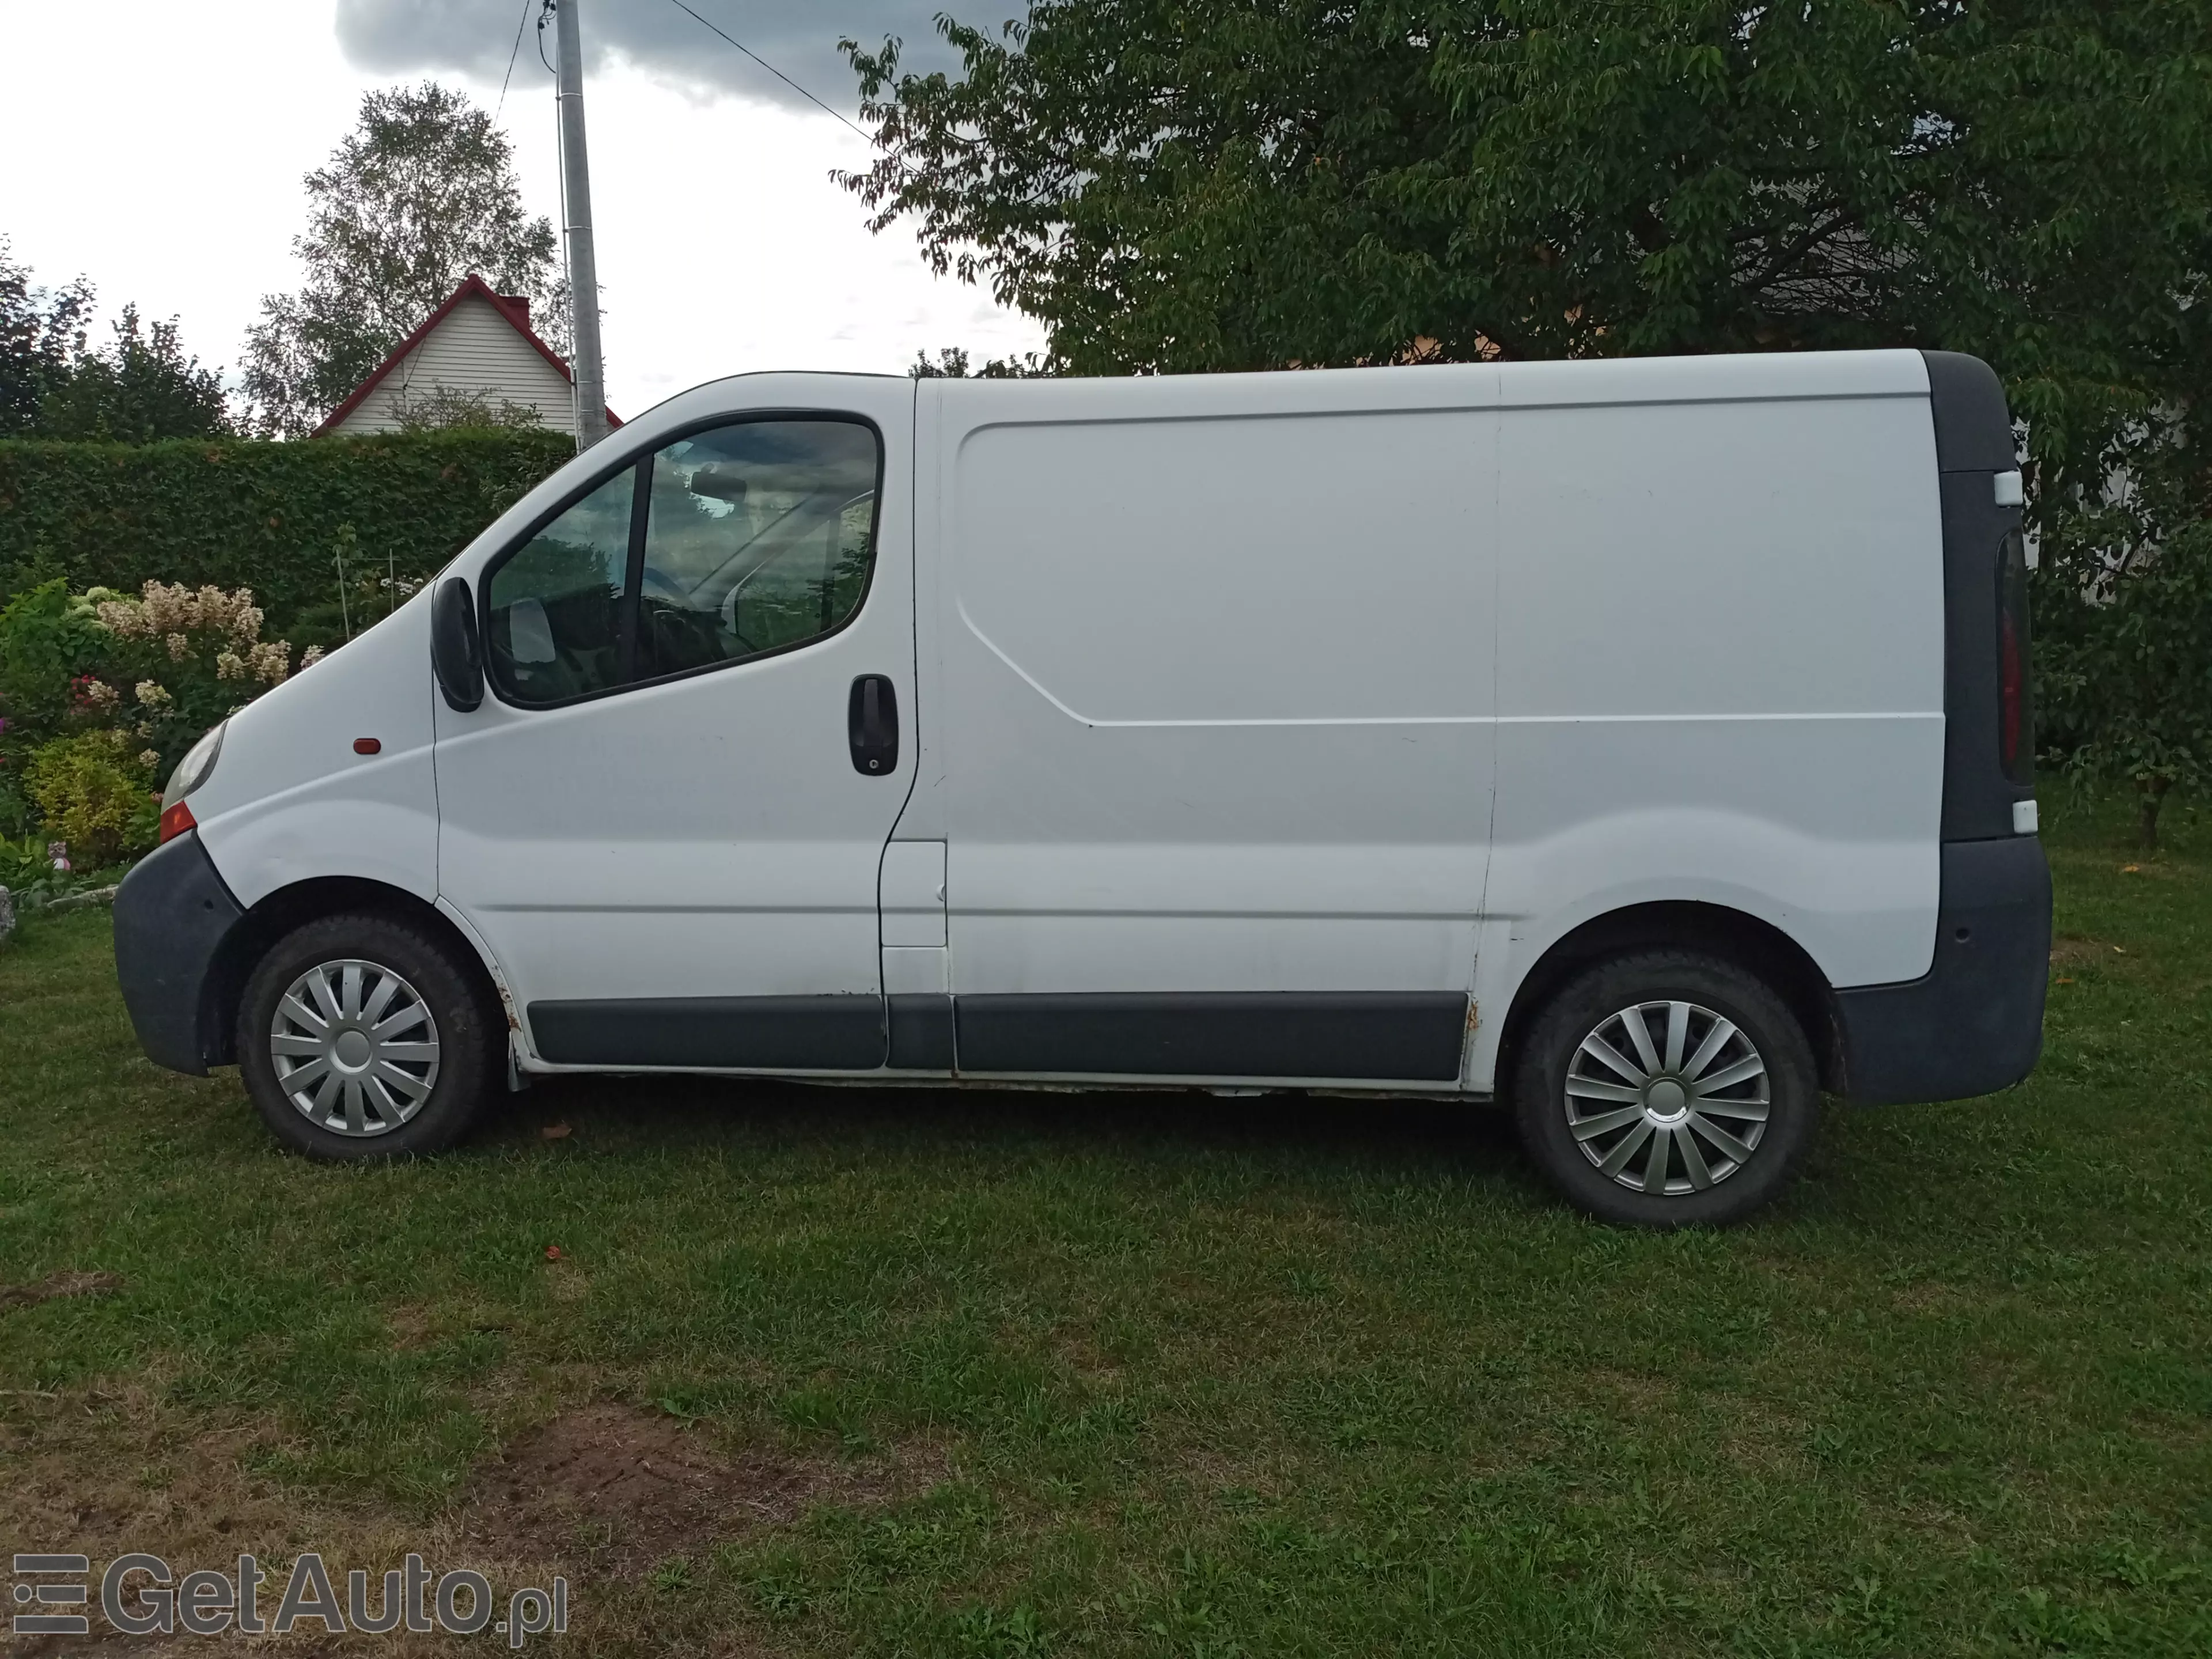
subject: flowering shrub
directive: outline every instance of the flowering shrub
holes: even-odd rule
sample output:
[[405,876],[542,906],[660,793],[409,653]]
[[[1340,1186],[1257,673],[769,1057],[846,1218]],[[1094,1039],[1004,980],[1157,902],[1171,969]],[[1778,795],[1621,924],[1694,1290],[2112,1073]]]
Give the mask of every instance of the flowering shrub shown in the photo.
[[[194,632],[229,637],[242,647],[257,651],[263,612],[252,603],[252,590],[242,588],[230,593],[210,585],[197,590],[150,580],[144,584],[140,599],[133,599],[104,588],[92,588],[84,596],[100,625],[120,640],[159,641],[172,661],[183,661],[191,653]],[[270,658],[276,665],[271,680],[284,678],[282,654]]]
[[[137,596],[97,587],[76,596],[54,580],[21,593],[0,613],[0,834],[34,839],[42,833],[70,843],[70,860],[81,871],[151,847],[156,820],[151,793],[200,734],[294,671],[290,644],[261,638],[264,617],[251,591],[147,582]],[[301,666],[320,655],[311,649]]]
[[57,870],[50,843],[41,836],[14,838],[0,834],[0,886],[9,890],[12,905],[20,918],[27,907],[64,894],[80,880],[72,872]]
[[89,677],[80,701],[101,723],[129,731],[155,757],[148,765],[164,772],[204,731],[264,690],[284,680],[292,670],[289,642],[260,639],[263,615],[248,588],[228,592],[211,586],[198,589],[149,580],[136,599],[97,587],[81,599],[106,641],[104,673]]
[[88,869],[112,863],[121,856],[150,848],[158,830],[158,808],[147,750],[135,753],[125,733],[112,730],[94,730],[52,740],[32,753],[27,768],[27,794],[39,810],[46,829],[68,846],[70,863]]
[[0,757],[15,763],[32,747],[85,718],[83,702],[109,642],[94,619],[89,605],[72,599],[61,581],[52,581],[21,593],[0,612]]

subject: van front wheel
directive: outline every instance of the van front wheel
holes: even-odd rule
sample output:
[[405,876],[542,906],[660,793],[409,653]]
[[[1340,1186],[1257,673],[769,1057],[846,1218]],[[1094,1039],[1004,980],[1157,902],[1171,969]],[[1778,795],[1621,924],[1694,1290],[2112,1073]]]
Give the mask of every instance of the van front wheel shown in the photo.
[[305,924],[276,944],[255,969],[241,998],[237,1047],[247,1091],[271,1131],[295,1150],[326,1159],[356,1160],[432,1152],[451,1145],[466,1132],[486,1097],[494,1067],[494,1030],[475,976],[445,942],[398,918],[366,913],[326,917]]
[[1588,971],[1568,984],[1540,1015],[1522,1046],[1514,1079],[1516,1115],[1528,1154],[1571,1203],[1607,1223],[1660,1228],[1732,1223],[1767,1203],[1792,1180],[1817,1128],[1820,1096],[1812,1049],[1799,1024],[1781,1000],[1758,979],[1721,958],[1662,950],[1622,958]]

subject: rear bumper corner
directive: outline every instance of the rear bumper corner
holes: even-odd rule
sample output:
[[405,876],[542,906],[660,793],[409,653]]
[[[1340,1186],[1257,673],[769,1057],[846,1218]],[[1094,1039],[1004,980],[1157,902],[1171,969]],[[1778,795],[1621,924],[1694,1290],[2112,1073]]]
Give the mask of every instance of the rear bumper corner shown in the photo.
[[1887,1104],[1972,1098],[2009,1086],[2031,1073],[2040,1055],[2051,930],[2051,885],[2047,860],[2036,836],[1947,842],[1942,848],[1942,889],[1934,958],[1928,974],[1909,982],[1838,990],[1834,998],[1843,1051],[1843,1093],[1854,1104]]

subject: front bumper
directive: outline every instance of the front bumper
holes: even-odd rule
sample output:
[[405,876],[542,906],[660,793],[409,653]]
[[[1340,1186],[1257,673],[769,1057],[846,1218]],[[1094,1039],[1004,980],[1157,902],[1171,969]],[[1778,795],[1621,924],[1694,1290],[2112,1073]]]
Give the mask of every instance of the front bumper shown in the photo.
[[2047,860],[2036,836],[1948,842],[1942,847],[1942,888],[1934,960],[1928,974],[1911,982],[1839,990],[1834,997],[1843,1044],[1844,1094],[1855,1103],[1883,1104],[1968,1098],[1993,1092],[2025,1079],[2039,1058],[2051,933],[2051,885]]
[[216,1025],[216,999],[210,994],[223,943],[244,915],[194,832],[188,831],[161,847],[133,868],[121,884],[112,905],[117,975],[137,1035],[147,1055],[160,1066],[193,1075],[205,1075],[211,1063],[220,1063],[228,1046]]

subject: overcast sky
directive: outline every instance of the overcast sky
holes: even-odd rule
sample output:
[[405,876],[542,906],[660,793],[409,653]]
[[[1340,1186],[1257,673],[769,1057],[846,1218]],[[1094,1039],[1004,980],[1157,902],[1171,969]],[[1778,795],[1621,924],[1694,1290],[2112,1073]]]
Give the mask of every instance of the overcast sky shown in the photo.
[[[234,366],[262,295],[297,283],[289,244],[305,216],[300,176],[328,156],[368,89],[432,74],[494,106],[525,9],[523,0],[233,0],[193,6],[122,0],[96,8],[0,0],[10,64],[0,116],[0,233],[47,285],[84,273],[109,314],[130,300],[151,316],[180,315],[185,344],[204,360]],[[687,386],[727,373],[781,367],[901,371],[919,349],[959,344],[983,356],[1039,349],[1042,332],[978,290],[930,275],[906,228],[869,236],[859,202],[829,180],[830,169],[865,166],[869,147],[665,0],[580,0],[591,63],[586,99],[611,405],[627,417]],[[857,97],[836,40],[900,35],[915,67],[949,66],[929,20],[939,8],[994,26],[1022,9],[1017,0],[687,0],[692,7],[828,102],[852,113]],[[552,82],[526,27],[502,112],[530,210],[558,219]]]

